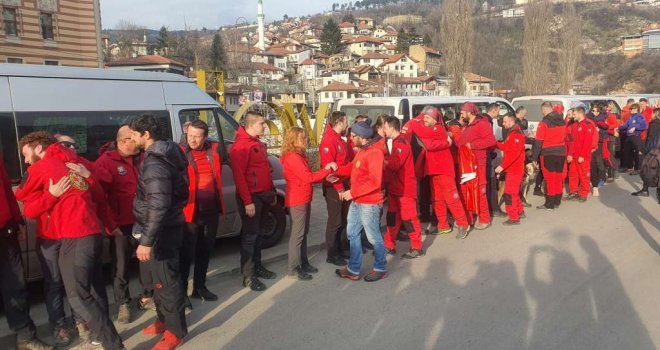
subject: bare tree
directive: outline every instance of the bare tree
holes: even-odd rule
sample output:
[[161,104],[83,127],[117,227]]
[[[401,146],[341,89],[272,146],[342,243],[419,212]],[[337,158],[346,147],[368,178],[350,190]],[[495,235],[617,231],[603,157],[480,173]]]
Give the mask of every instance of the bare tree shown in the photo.
[[559,32],[558,72],[560,89],[561,93],[569,93],[577,73],[578,65],[579,67],[582,52],[580,43],[582,34],[581,21],[572,2],[568,2],[563,5],[562,17],[563,25]]
[[531,0],[525,7],[523,49],[523,80],[521,83],[522,90],[529,94],[534,95],[548,91],[550,74],[549,69],[549,52],[548,48],[550,43],[552,14],[552,3],[548,0]]
[[445,0],[442,5],[441,32],[442,49],[444,57],[446,72],[451,81],[450,89],[451,95],[462,95],[465,93],[464,88],[464,75],[470,68],[472,62],[474,33],[473,16],[475,6],[473,0]]
[[[114,57],[119,58],[126,58],[138,53],[137,50],[137,46],[143,42],[146,31],[146,27],[127,20],[120,20],[115,28],[117,35],[115,41],[118,49]],[[146,42],[144,44],[146,47]]]

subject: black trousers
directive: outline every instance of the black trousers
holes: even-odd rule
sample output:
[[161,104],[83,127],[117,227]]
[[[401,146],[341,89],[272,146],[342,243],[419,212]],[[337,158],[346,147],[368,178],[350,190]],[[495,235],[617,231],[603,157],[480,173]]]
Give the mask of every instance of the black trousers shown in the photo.
[[612,135],[609,135],[608,149],[610,156],[608,162],[606,166],[609,172],[608,176],[615,177],[617,174],[619,167],[616,160],[616,145],[619,139]]
[[253,193],[251,196],[255,209],[255,215],[251,218],[246,215],[245,206],[241,198],[237,195],[238,210],[242,221],[241,237],[240,256],[241,270],[244,277],[249,278],[253,276],[255,268],[261,264],[262,237],[261,230],[261,222],[273,200],[275,200],[274,193]]
[[432,198],[431,183],[431,176],[424,176],[418,180],[418,194],[419,212],[420,222],[431,222],[433,219],[434,213],[431,209]]
[[183,303],[184,294],[181,285],[180,260],[181,238],[184,229],[183,226],[164,227],[161,237],[178,237],[170,242],[157,242],[153,248],[151,258],[147,263],[149,267],[155,287],[153,295],[153,300],[156,305],[157,319],[165,325],[166,329],[175,335],[179,338],[183,338],[187,333],[187,325],[185,317],[185,309]]
[[[119,305],[130,303],[129,280],[129,267],[134,252],[138,244],[137,240],[132,235],[132,231],[133,225],[123,225],[119,227],[123,234],[122,236],[115,236],[110,238],[110,248],[113,264],[113,287],[115,302]],[[153,283],[151,274],[148,267],[143,263],[139,263],[139,279],[142,289],[141,297],[151,297],[153,290]]]
[[[44,278],[44,290],[46,307],[51,329],[65,325],[66,315],[64,305],[64,300],[66,296],[64,284],[60,270],[59,261],[59,257],[62,244],[60,240],[50,240],[37,238],[37,253]],[[84,320],[72,310],[73,318],[78,322],[84,322]]]
[[122,341],[108,314],[108,304],[101,267],[102,247],[102,236],[99,234],[78,238],[63,238],[59,259],[60,270],[70,305],[81,318],[86,321],[92,333],[103,345],[105,349],[123,349]]
[[1,292],[6,318],[10,329],[17,334],[17,340],[20,341],[33,339],[36,335],[36,329],[32,320],[29,315],[29,305],[27,301],[27,292],[25,284],[20,247],[16,235],[0,237],[0,294]]
[[603,157],[603,143],[599,143],[598,148],[592,152],[591,166],[590,175],[591,182],[593,187],[597,187],[600,181],[606,182],[607,178],[607,174],[605,164]]
[[206,288],[206,276],[209,264],[211,251],[214,249],[219,220],[219,211],[217,207],[213,210],[209,210],[202,212],[199,211],[195,213],[193,221],[185,224],[180,261],[181,265],[182,286],[184,293],[187,293],[189,275],[191,265],[194,261],[193,289],[202,288]]
[[631,168],[634,168],[634,170],[640,170],[641,160],[641,156],[644,149],[644,142],[640,136],[630,135],[626,137],[626,140],[624,146],[624,153],[628,157],[630,157],[630,162]]
[[327,186],[323,186],[323,194],[326,202],[327,210],[327,219],[325,237],[327,253],[327,257],[339,256],[343,247],[347,245],[346,229],[348,212],[350,202],[344,201],[339,198],[339,194],[333,187]]

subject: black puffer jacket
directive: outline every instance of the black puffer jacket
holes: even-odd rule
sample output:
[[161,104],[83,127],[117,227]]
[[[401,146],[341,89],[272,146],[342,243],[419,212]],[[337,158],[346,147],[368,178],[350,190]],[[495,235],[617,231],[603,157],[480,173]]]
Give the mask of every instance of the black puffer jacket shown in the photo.
[[172,141],[157,141],[146,150],[139,172],[137,195],[134,203],[133,212],[138,226],[141,230],[140,245],[157,247],[162,244],[162,248],[176,248],[180,246],[182,229],[167,229],[173,227],[182,226],[185,222],[183,211],[188,199],[188,182],[187,169],[188,163],[180,147]]
[[647,154],[656,149],[660,146],[660,119],[653,119],[650,123],[647,134],[647,138],[645,144],[645,149],[644,154]]

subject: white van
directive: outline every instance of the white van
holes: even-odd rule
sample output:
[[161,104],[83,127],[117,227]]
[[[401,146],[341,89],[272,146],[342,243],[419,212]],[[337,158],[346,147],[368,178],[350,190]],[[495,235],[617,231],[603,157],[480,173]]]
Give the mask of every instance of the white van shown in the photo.
[[[496,97],[460,96],[412,96],[408,97],[383,97],[343,99],[336,102],[334,110],[345,112],[351,125],[356,115],[368,115],[371,119],[375,119],[378,115],[383,114],[392,116],[396,116],[402,120],[402,124],[418,115],[424,107],[428,105],[436,107],[441,111],[445,120],[449,120],[454,119],[457,114],[460,114],[460,106],[464,103],[469,101],[475,104],[485,113],[485,107],[491,103],[497,103],[500,107],[500,116],[510,112],[514,112],[513,107],[504,99]],[[501,129],[495,122],[493,127],[497,140],[501,139]]]
[[[72,136],[80,147],[79,154],[92,161],[97,159],[100,147],[106,143],[115,140],[118,128],[140,114],[147,113],[155,115],[168,130],[172,140],[180,140],[182,136],[182,124],[200,118],[209,124],[210,139],[224,143],[222,177],[226,215],[221,216],[217,237],[224,237],[240,235],[241,223],[237,210],[234,184],[227,151],[233,142],[238,125],[217,103],[190,80],[180,75],[162,73],[113,71],[98,69],[11,64],[0,64],[0,140],[6,168],[12,181],[18,184],[26,167],[21,158],[17,140],[32,131],[43,130]],[[261,224],[264,231],[264,247],[272,246],[282,237],[287,223],[283,203],[285,183],[280,163],[276,157],[271,156],[270,161],[273,171],[273,177],[281,204],[271,208],[267,219]],[[27,277],[31,280],[39,278],[41,274],[38,261],[34,252],[36,245],[34,226],[30,225],[29,239],[22,243]]]
[[622,109],[626,105],[627,99],[634,99],[636,103],[642,98],[646,98],[648,101],[650,106],[656,106],[660,100],[660,94],[618,94],[611,96],[611,99],[615,100]]
[[621,110],[618,103],[608,96],[586,95],[541,95],[537,96],[524,96],[515,98],[511,101],[514,108],[525,107],[528,111],[526,119],[528,120],[530,134],[535,134],[536,129],[543,116],[541,112],[541,104],[546,101],[550,102],[553,106],[561,104],[564,108],[564,117],[573,104],[579,102],[585,103],[587,107],[591,107],[592,104],[598,102],[606,105],[610,101],[614,101],[614,108],[613,113],[620,117]]

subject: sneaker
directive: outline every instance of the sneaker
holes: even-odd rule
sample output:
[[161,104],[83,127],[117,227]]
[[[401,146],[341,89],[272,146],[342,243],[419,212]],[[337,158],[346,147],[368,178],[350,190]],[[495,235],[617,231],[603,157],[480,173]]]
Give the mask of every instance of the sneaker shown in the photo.
[[263,291],[267,289],[266,285],[262,282],[256,277],[251,277],[247,278],[243,278],[243,285],[244,287],[248,287],[253,291]]
[[16,344],[16,349],[19,350],[52,350],[55,348],[52,346],[48,345],[37,338],[35,336],[35,338],[28,340],[17,341]]
[[54,341],[54,345],[58,347],[64,347],[69,345],[72,341],[72,336],[71,332],[72,330],[68,327],[64,325],[59,325],[55,327],[53,334]]
[[169,331],[165,331],[161,339],[151,350],[172,350],[178,348],[182,344],[183,340],[175,335]]
[[205,287],[202,287],[198,288],[194,288],[192,293],[190,297],[196,299],[200,299],[206,301],[216,301],[218,300],[218,296],[211,292]]
[[534,197],[535,196],[539,196],[543,197],[544,195],[543,190],[542,192],[541,188],[535,188],[533,192]]
[[372,271],[364,277],[364,281],[367,282],[374,282],[385,278],[389,275],[387,274],[389,273],[385,272]]
[[454,230],[450,227],[448,228],[439,228],[436,234],[439,235],[449,234]]
[[396,255],[396,249],[392,248],[385,248],[386,254],[389,255]]
[[332,264],[336,266],[345,266],[346,264],[346,260],[343,258],[336,256],[331,256],[333,257],[328,257],[326,260],[327,263]]
[[155,323],[149,326],[142,330],[142,333],[146,335],[155,335],[164,333],[166,330],[165,324],[158,320]]
[[519,214],[519,218],[523,219],[528,217],[526,215],[526,214],[524,211]]
[[649,196],[649,192],[644,190],[642,190],[635,192],[631,193],[631,195],[636,196],[650,197]]
[[484,230],[490,227],[491,225],[491,223],[484,223],[478,222],[478,223],[474,225],[474,229],[480,230]]
[[468,236],[470,227],[465,228],[460,226],[458,226],[458,231],[456,237],[456,239],[464,239]]
[[425,254],[423,250],[411,249],[406,253],[402,255],[402,258],[407,259],[413,259],[424,256]]
[[152,298],[140,298],[139,301],[139,309],[142,310],[147,310],[156,311],[156,307],[155,303]]
[[128,304],[126,303],[124,304],[119,305],[118,309],[117,322],[121,324],[129,324],[131,321],[131,312]]
[[275,279],[277,276],[277,274],[271,271],[266,269],[263,265],[258,265],[255,269],[255,273],[256,277],[260,278],[269,279]]
[[594,197],[598,197],[599,195],[599,191],[598,187],[594,187],[592,190],[592,194]]
[[290,272],[288,275],[289,277],[303,281],[308,281],[312,279],[313,277],[312,275],[307,273],[303,271],[301,267],[299,266],[294,269],[294,271]]
[[343,267],[335,270],[335,273],[341,278],[345,278],[354,281],[358,281],[361,279],[360,278],[359,274],[355,274],[351,273],[346,266]]
[[308,262],[303,261],[303,262],[301,265],[302,271],[304,271],[306,273],[313,274],[318,272],[319,271],[318,268],[317,268],[313,266]]
[[520,225],[520,220],[513,220],[509,219],[505,221],[504,220],[503,225],[507,226]]
[[76,327],[78,331],[80,341],[84,343],[88,343],[91,342],[91,333],[89,329],[86,324],[81,322],[76,322]]
[[575,200],[579,197],[577,193],[571,193],[561,199],[565,201],[570,201]]

